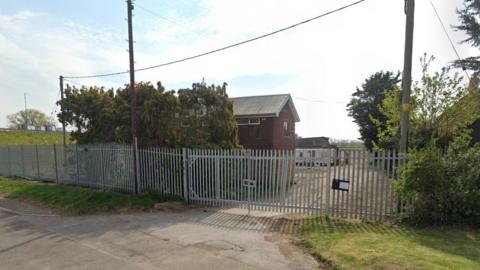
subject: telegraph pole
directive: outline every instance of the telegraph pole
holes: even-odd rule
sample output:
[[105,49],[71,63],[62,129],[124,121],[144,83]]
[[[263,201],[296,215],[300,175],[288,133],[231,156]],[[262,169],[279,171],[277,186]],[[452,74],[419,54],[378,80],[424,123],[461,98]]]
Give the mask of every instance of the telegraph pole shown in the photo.
[[137,127],[136,106],[135,79],[134,58],[133,37],[132,14],[134,7],[131,0],[127,0],[128,20],[128,32],[129,54],[129,61],[130,83],[130,88],[131,110],[131,126],[133,149],[133,159],[134,179],[134,183],[135,193],[138,193],[138,188],[137,165],[137,148],[138,144],[137,139]]
[[[61,120],[62,125],[63,141],[63,145],[65,148],[66,144],[66,132],[65,123],[63,106],[61,106],[62,122]],[[59,76],[59,81],[61,96],[61,100],[63,103],[64,97],[64,78],[63,76]]]
[[404,64],[402,83],[402,95],[401,118],[401,124],[400,153],[407,153],[408,149],[409,118],[409,113],[411,108],[410,103],[410,98],[412,79],[411,75],[412,69],[412,60],[413,42],[414,22],[414,18],[415,0],[405,0],[406,24],[405,41]]

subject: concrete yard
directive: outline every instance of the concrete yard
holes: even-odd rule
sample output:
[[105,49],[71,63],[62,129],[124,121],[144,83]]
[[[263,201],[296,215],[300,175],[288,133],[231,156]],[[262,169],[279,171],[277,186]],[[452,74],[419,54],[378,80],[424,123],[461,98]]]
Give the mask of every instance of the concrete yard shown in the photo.
[[206,269],[210,270],[229,269],[319,269],[315,260],[290,243],[287,236],[275,233],[271,217],[246,216],[245,210],[221,210],[197,208],[178,211],[114,215],[68,216],[57,216],[50,212],[33,206],[8,199],[0,198],[0,269],[18,270],[23,269],[99,269],[103,270],[138,269]]

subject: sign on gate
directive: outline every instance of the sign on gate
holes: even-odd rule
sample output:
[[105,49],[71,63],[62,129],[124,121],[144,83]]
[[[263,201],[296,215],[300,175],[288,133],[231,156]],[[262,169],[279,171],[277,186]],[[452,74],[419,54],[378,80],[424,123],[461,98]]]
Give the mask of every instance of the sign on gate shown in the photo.
[[242,184],[244,187],[251,188],[256,187],[256,180],[244,179],[242,180]]
[[336,190],[345,191],[349,191],[349,187],[350,181],[346,180],[337,179],[333,179],[332,185],[332,189]]

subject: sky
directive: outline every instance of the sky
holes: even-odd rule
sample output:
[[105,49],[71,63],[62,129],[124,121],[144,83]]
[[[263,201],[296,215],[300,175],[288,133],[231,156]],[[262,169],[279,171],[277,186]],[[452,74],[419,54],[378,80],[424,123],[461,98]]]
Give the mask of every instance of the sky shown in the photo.
[[[296,133],[302,137],[325,136],[337,139],[355,139],[359,137],[358,128],[348,115],[346,106],[352,94],[369,76],[378,71],[401,71],[403,67],[405,25],[404,0],[367,0],[361,4],[279,34],[216,54],[161,68],[136,73],[136,81],[161,82],[169,90],[176,90],[204,80],[207,84],[228,82],[227,92],[231,97],[288,93],[292,95],[301,120],[296,127]],[[59,96],[59,75],[72,76],[128,71],[126,4],[124,0],[81,1],[73,0],[0,0],[0,114],[0,128],[7,125],[6,116],[24,108],[24,93],[27,93],[27,107],[38,109],[49,115],[59,110],[54,105]],[[268,0],[175,0],[135,0],[134,19],[135,59],[137,68],[158,64],[204,52],[260,35],[321,14],[352,2],[355,0],[300,0],[290,1]],[[456,56],[443,31],[428,0],[416,1],[413,64],[413,80],[419,80],[421,73],[419,58],[425,53],[436,56],[432,71],[437,70],[455,60]],[[432,0],[436,7],[461,57],[479,55],[478,50],[460,42],[466,38],[464,33],[454,30],[451,26],[459,24],[455,9],[463,7],[463,0]],[[72,80],[66,83],[78,85],[94,85],[118,88],[129,81],[128,74],[112,77]]]

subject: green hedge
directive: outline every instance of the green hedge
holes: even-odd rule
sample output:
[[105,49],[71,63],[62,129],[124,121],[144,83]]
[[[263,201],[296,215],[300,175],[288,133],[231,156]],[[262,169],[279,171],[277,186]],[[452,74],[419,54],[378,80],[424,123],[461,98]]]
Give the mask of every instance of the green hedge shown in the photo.
[[412,224],[421,225],[465,224],[474,225],[480,225],[480,143],[473,146],[469,145],[469,137],[461,133],[451,144],[446,152],[439,149],[433,140],[425,149],[410,154],[409,162],[403,171],[401,179],[396,186],[396,192],[407,202],[402,219]]

